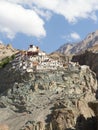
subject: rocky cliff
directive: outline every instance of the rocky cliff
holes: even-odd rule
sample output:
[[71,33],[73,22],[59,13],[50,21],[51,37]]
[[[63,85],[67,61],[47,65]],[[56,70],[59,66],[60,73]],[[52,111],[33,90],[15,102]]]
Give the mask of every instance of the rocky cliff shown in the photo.
[[5,126],[10,130],[70,130],[76,129],[79,130],[96,130],[95,125],[96,127],[96,123],[95,114],[92,108],[90,107],[89,107],[88,103],[96,99],[97,83],[96,77],[95,73],[90,70],[88,66],[84,66],[74,65],[72,62],[67,69],[63,69],[51,71],[38,72],[28,73],[21,73],[18,71],[14,71],[10,69],[10,65],[8,65],[4,68],[0,70],[0,111],[1,117],[0,115],[0,120],[1,128]]
[[17,50],[13,48],[11,44],[5,45],[1,43],[0,44],[0,60],[6,57],[8,57],[16,53],[17,51]]
[[87,37],[83,40],[77,43],[68,43],[61,46],[61,47],[56,51],[67,55],[74,54],[78,54],[83,52],[89,48],[94,47],[92,46],[98,45],[98,30],[96,31],[91,33],[87,35]]
[[98,48],[95,46],[93,47],[81,54],[73,56],[72,61],[75,62],[79,62],[80,65],[86,65],[90,66],[91,70],[95,72],[98,80]]

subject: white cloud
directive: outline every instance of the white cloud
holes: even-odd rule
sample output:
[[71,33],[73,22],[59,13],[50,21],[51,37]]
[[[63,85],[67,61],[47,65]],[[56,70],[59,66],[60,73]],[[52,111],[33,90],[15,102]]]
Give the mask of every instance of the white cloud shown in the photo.
[[71,42],[76,41],[81,39],[80,35],[76,32],[73,32],[67,35],[62,36],[62,38],[66,40],[67,42]]
[[8,1],[16,3],[23,5],[28,5],[30,7],[34,6],[35,4],[38,9],[42,9],[54,12],[54,13],[64,16],[66,20],[68,20],[70,22],[77,22],[77,20],[82,18],[84,19],[88,18],[92,19],[96,21],[97,19],[96,15],[95,13],[97,9],[98,11],[98,0],[13,0],[15,1],[11,0],[5,0]]
[[74,32],[70,34],[70,37],[75,40],[80,40],[81,39],[78,33]]
[[70,22],[75,22],[80,18],[90,18],[94,20],[96,20],[95,15],[95,11],[98,10],[98,0],[61,0],[63,1],[59,0],[52,0],[54,1],[46,0],[31,0],[39,7],[41,7],[46,9],[51,10],[55,13],[62,15]]
[[15,34],[19,32],[19,33],[23,33],[29,36],[34,36],[38,37],[45,36],[46,34],[44,27],[44,21],[39,17],[35,11],[28,9],[23,8],[21,5],[10,3],[11,2],[3,1],[1,0],[0,3],[0,32],[4,33],[6,34],[8,38],[14,38]]
[[20,32],[30,36],[37,36],[35,37],[45,36],[46,34],[46,32],[44,26],[45,22],[44,19],[49,20],[54,13],[60,15],[61,15],[70,23],[75,23],[80,19],[91,19],[95,21],[97,21],[98,19],[96,15],[96,11],[98,10],[98,0],[0,0],[0,32],[6,33],[7,37],[12,38],[14,37],[16,33]]
[[45,11],[41,9],[38,9],[38,8],[34,6],[33,9],[38,15],[46,19],[47,21],[50,20],[51,16],[52,18],[52,13],[51,12],[47,10]]

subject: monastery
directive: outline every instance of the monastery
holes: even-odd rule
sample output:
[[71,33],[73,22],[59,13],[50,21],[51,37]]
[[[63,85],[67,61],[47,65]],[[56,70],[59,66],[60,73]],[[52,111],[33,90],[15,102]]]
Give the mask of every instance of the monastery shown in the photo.
[[15,54],[15,58],[12,62],[12,68],[16,70],[19,70],[23,72],[23,71],[28,72],[38,71],[45,70],[57,70],[59,68],[63,68],[64,64],[63,66],[63,63],[57,60],[55,60],[51,58],[49,58],[45,52],[41,51],[39,47],[32,45],[30,45],[27,51],[20,51]]

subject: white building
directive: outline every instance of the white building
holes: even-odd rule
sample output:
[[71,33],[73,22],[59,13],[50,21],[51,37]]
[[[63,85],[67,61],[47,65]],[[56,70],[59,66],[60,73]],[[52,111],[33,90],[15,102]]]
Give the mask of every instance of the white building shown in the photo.
[[38,51],[38,48],[36,46],[32,45],[31,44],[28,50],[28,52],[34,52]]
[[39,70],[56,70],[57,68],[61,68],[63,67],[63,63],[58,61],[59,60],[54,60],[48,57],[45,52],[39,50],[39,47],[33,46],[35,45],[30,45],[29,49],[26,51],[22,51],[18,52],[15,56],[15,58],[12,63],[12,65],[14,69],[16,68],[22,71],[24,71],[24,70],[28,72],[33,72],[34,70],[38,71]]

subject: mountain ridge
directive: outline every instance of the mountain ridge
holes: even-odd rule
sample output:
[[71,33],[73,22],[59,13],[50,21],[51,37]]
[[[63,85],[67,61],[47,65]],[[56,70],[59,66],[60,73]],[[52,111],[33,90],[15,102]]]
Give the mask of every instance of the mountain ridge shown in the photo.
[[76,54],[77,54],[81,53],[90,48],[96,45],[98,45],[98,30],[95,30],[97,31],[88,34],[85,39],[79,42],[73,43],[68,43],[63,45],[55,51],[68,55],[73,54],[71,55]]

